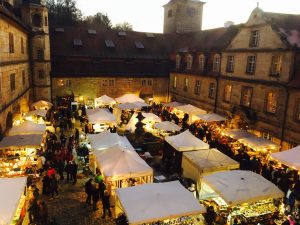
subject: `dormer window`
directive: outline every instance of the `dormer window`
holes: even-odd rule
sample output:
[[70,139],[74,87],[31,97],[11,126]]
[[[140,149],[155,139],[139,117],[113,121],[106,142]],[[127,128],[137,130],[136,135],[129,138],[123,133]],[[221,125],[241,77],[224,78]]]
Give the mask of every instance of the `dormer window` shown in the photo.
[[42,19],[40,14],[34,14],[32,17],[32,23],[34,27],[41,27]]
[[135,44],[136,48],[140,49],[144,49],[144,46],[142,42],[138,41],[136,41]]
[[96,34],[96,30],[92,29],[88,29],[87,31],[89,35],[90,34],[95,35]]
[[179,69],[181,64],[181,57],[178,53],[176,56],[176,68]]
[[83,46],[83,43],[81,39],[74,39],[73,41],[73,45],[76,46]]
[[213,72],[219,72],[220,68],[220,57],[218,54],[214,56],[213,65]]
[[190,53],[187,57],[187,69],[191,69],[192,67],[193,61],[193,57]]
[[198,61],[199,59],[198,64],[198,69],[201,71],[205,70],[204,69],[205,63],[205,59],[204,55],[200,55]]
[[259,45],[259,31],[257,30],[253,31],[251,31],[251,33],[249,47],[258,47]]

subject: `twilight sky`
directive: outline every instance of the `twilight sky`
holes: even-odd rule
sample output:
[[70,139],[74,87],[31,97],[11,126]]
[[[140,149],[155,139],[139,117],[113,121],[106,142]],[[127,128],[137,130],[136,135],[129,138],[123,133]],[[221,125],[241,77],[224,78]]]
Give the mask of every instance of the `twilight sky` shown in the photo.
[[[163,5],[170,1],[168,0],[77,0],[77,6],[82,12],[84,16],[93,15],[99,12],[107,14],[114,25],[126,21],[133,25],[133,30],[138,31],[162,33],[163,29]],[[226,21],[232,21],[236,24],[245,23],[250,15],[251,11],[255,8],[259,1],[259,6],[263,11],[294,14],[300,14],[300,0],[204,0],[205,3],[203,13],[203,29],[209,29],[223,26]]]

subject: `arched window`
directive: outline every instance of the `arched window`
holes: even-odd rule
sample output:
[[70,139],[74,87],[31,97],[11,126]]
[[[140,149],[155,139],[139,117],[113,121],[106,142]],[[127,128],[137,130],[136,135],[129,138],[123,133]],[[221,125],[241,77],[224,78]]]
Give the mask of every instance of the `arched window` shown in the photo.
[[187,57],[187,69],[191,69],[192,67],[193,61],[193,57],[190,53]]
[[33,26],[37,27],[41,27],[42,19],[40,14],[33,14],[32,18],[32,22]]
[[213,72],[219,72],[220,70],[220,56],[221,55],[217,54],[214,56],[213,65]]
[[181,64],[181,58],[180,54],[177,54],[176,57],[176,68],[179,69]]
[[198,64],[198,69],[201,71],[203,71],[205,66],[205,57],[203,54],[199,55],[198,61],[199,59]]

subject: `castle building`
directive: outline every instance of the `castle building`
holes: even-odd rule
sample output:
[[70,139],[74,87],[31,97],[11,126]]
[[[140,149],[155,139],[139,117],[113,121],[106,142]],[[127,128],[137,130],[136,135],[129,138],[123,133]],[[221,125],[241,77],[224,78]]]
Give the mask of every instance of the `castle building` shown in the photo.
[[300,16],[294,15],[263,12],[259,7],[255,8],[247,21],[243,24],[202,31],[202,16],[204,3],[196,0],[170,0],[164,7],[164,34],[107,30],[97,30],[91,27],[48,27],[48,19],[47,10],[39,0],[8,1],[0,0],[0,116],[0,131],[4,132],[12,125],[14,117],[23,112],[28,111],[28,106],[31,102],[42,99],[56,102],[67,98],[87,104],[97,97],[104,94],[116,97],[126,93],[135,93],[145,99],[161,102],[175,100],[193,104],[206,110],[235,118],[236,124],[230,124],[234,127],[247,124],[247,128],[260,135],[279,143],[283,150],[300,143],[300,71],[299,67],[300,29]]

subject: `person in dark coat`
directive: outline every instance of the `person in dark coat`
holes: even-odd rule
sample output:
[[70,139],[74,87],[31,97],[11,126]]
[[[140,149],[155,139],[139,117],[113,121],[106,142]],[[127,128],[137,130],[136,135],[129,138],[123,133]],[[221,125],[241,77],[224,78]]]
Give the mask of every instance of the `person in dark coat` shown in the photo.
[[106,186],[103,180],[100,180],[99,185],[98,186],[100,199],[103,199],[105,190],[106,190]]
[[85,191],[87,195],[86,202],[86,204],[91,205],[92,193],[93,189],[92,184],[92,180],[94,179],[90,178],[85,184]]
[[98,188],[96,188],[95,184],[92,183],[91,188],[92,197],[93,203],[93,209],[96,210],[97,210],[97,204],[99,200],[99,192]]
[[55,192],[57,196],[59,194],[58,191],[58,184],[57,180],[55,176],[55,174],[52,174],[51,178],[50,179],[50,186],[51,194],[52,198],[54,198],[54,194]]
[[106,212],[107,210],[108,212],[109,217],[113,216],[112,215],[110,208],[110,196],[108,191],[106,189],[104,192],[104,195],[102,199],[103,211],[102,219],[103,218],[105,218]]
[[39,213],[39,220],[38,224],[40,225],[44,225],[48,224],[48,208],[44,201],[38,201]]
[[49,195],[50,191],[50,179],[48,175],[45,175],[42,180],[42,194],[47,195]]
[[71,173],[72,169],[71,161],[69,161],[66,166],[65,170],[67,174],[67,181],[68,183],[70,179],[72,182],[72,171]]
[[71,166],[70,170],[71,168],[71,176],[73,180],[73,184],[76,184],[77,180],[77,176],[78,166],[75,161],[72,161]]
[[30,224],[33,223],[35,224],[38,223],[39,217],[39,207],[37,201],[37,199],[36,198],[32,198],[31,200],[30,198],[29,204],[29,208],[28,208]]

